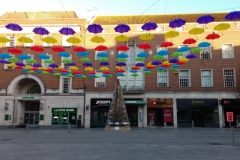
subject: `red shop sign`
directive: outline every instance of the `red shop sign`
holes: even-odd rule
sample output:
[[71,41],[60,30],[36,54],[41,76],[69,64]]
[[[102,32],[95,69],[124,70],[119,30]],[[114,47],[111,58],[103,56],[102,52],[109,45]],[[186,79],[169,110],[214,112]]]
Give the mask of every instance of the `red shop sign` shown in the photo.
[[170,109],[164,109],[164,122],[172,122],[173,118],[172,117],[172,110]]
[[233,122],[234,120],[233,116],[233,112],[226,112],[227,122]]

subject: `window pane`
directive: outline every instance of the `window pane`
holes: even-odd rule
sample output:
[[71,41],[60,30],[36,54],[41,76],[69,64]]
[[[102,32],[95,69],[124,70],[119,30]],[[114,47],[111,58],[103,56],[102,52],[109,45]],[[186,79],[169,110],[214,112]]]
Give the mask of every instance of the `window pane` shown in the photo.
[[189,70],[180,70],[179,74],[180,72],[179,77],[179,86],[182,87],[190,87],[190,79]]
[[63,93],[69,93],[70,85],[70,79],[68,78],[63,78]]
[[212,87],[212,77],[211,70],[203,70],[202,73],[202,82],[201,80],[202,84],[202,87]]
[[158,75],[157,79],[158,77],[158,82],[157,86],[160,87],[167,87],[168,85],[168,71],[166,70],[163,72],[157,72],[157,77]]
[[224,69],[224,87],[235,87],[235,74],[233,69]]

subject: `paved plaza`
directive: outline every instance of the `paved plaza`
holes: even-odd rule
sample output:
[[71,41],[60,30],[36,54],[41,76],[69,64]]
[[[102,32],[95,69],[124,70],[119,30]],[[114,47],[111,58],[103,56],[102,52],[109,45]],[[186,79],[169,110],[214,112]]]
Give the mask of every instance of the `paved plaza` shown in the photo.
[[130,131],[106,131],[102,128],[94,129],[74,128],[68,133],[68,128],[54,129],[29,129],[28,134],[24,128],[19,129],[0,129],[0,160],[91,160],[97,159],[110,160],[170,160],[186,160],[190,159],[195,160],[240,160],[240,132],[235,131],[234,138],[235,146],[232,142],[232,131],[228,128],[195,128],[194,131],[190,128],[134,128]]

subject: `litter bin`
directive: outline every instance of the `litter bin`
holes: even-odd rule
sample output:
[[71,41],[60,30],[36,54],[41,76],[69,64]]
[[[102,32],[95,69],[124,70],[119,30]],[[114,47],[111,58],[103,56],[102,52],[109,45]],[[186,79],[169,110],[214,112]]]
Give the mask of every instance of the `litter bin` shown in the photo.
[[81,128],[81,119],[78,119],[77,122],[77,128]]

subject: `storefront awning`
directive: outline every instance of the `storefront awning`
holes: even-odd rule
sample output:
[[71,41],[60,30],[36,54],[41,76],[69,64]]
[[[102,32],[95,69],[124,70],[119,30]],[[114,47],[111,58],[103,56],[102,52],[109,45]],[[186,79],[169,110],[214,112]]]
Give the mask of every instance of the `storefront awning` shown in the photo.
[[143,104],[141,105],[147,104],[147,101],[141,100],[131,100],[127,101],[124,101],[125,104]]

